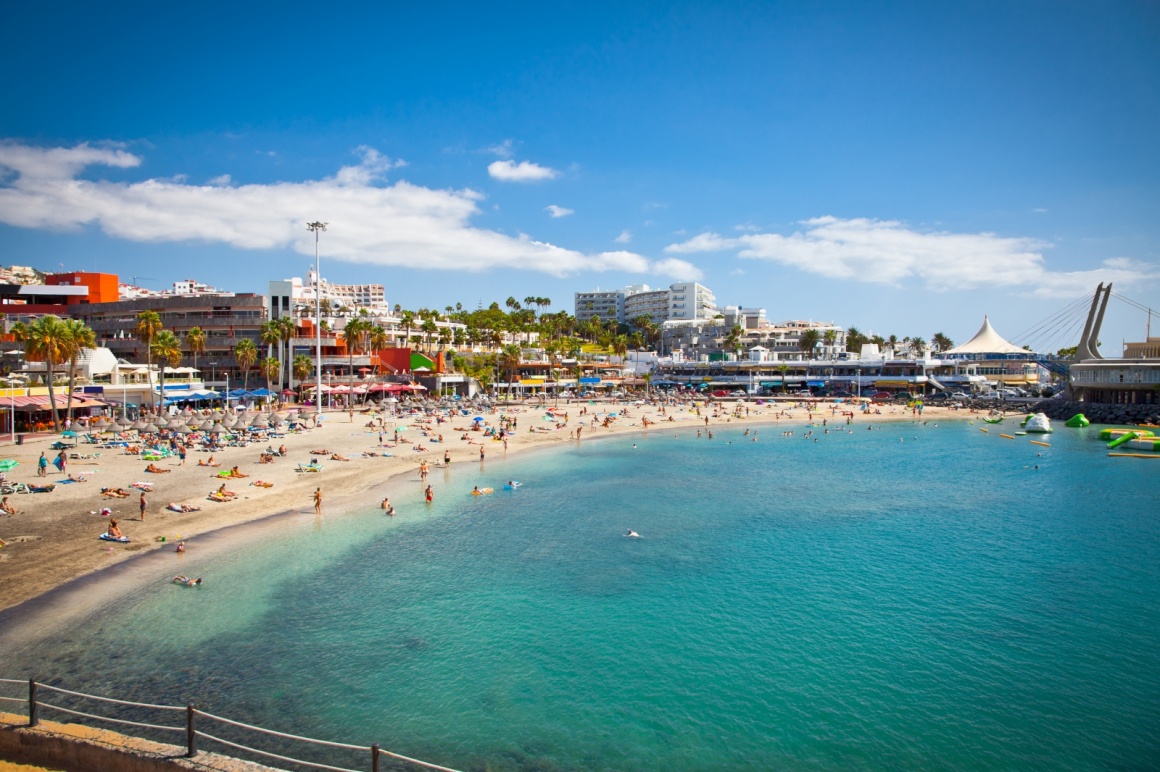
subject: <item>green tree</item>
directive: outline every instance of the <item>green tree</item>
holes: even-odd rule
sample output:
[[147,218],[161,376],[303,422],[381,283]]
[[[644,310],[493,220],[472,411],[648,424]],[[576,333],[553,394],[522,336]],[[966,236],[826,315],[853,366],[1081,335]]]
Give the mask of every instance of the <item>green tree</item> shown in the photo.
[[197,356],[205,351],[207,339],[206,333],[199,327],[192,327],[186,334],[186,344],[189,348],[193,358],[193,367],[197,370]]
[[73,393],[75,386],[75,375],[77,362],[81,353],[87,349],[95,349],[97,344],[95,332],[82,321],[73,319],[63,321],[68,333],[66,351],[69,363],[68,392],[66,414],[70,423],[72,418],[73,400]]
[[812,355],[818,344],[821,337],[816,328],[809,328],[801,333],[799,340],[799,349],[808,355]]
[[286,379],[285,383],[289,384],[292,374],[292,358],[291,344],[293,339],[297,333],[297,324],[292,316],[281,316],[278,321],[283,349],[283,358],[286,362],[287,368]]
[[415,321],[415,314],[410,311],[402,311],[400,315],[400,323],[404,330],[404,344],[405,346],[410,339],[411,335],[410,336],[411,331],[414,327]]
[[277,358],[271,357],[266,357],[259,365],[260,372],[265,376],[267,391],[272,391],[271,386],[272,380],[280,376],[282,371],[280,362]]
[[244,384],[243,388],[248,391],[248,380],[249,372],[256,362],[258,358],[258,351],[257,346],[251,339],[243,339],[236,344],[234,350],[234,354],[239,366],[242,371]]
[[259,335],[260,339],[267,347],[266,358],[275,358],[275,351],[275,346],[280,346],[282,339],[282,329],[278,320],[270,319],[263,322],[260,327]]
[[941,332],[936,332],[932,339],[936,351],[941,353],[949,350],[954,347],[954,341]]
[[344,329],[343,333],[349,359],[349,372],[352,384],[354,376],[353,359],[356,354],[360,354],[364,351],[366,339],[372,325],[367,321],[358,318],[348,321]]
[[46,373],[46,382],[48,389],[52,419],[55,431],[60,431],[60,421],[55,401],[54,382],[56,365],[66,359],[70,334],[67,326],[60,317],[49,314],[37,319],[27,326],[24,343],[26,359],[30,361],[41,361],[45,363]]
[[314,368],[314,364],[308,355],[304,354],[297,354],[294,358],[292,364],[292,371],[293,377],[299,381],[300,388],[303,381],[310,375]]
[[740,358],[741,352],[741,344],[744,333],[743,327],[735,324],[729,331],[725,339],[725,349],[734,353]]
[[513,388],[517,371],[521,363],[521,350],[518,344],[513,343],[504,346],[500,354],[498,363],[501,368],[508,372],[509,394]]
[[154,404],[152,393],[152,358],[151,345],[153,338],[164,328],[159,315],[156,311],[146,310],[138,313],[136,331],[137,337],[145,346],[148,370],[148,380],[151,408]]
[[180,365],[182,356],[179,340],[171,330],[161,329],[153,338],[150,344],[150,354],[159,364],[159,388],[161,396],[161,406],[164,407],[164,385],[165,379],[164,370],[166,366],[175,367]]

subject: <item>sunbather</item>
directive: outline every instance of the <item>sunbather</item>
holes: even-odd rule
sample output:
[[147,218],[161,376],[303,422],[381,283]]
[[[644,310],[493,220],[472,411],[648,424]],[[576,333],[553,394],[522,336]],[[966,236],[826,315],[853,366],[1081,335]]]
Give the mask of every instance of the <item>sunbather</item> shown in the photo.
[[159,467],[152,463],[151,463],[146,467],[145,471],[149,473],[167,473],[171,471],[171,470]]
[[9,502],[8,497],[4,496],[0,501],[0,512],[11,515],[17,514],[18,511],[13,504]]
[[270,488],[274,487],[274,484],[270,482],[260,480],[256,480],[251,483],[251,486],[259,487],[264,488]]
[[167,504],[166,509],[174,512],[183,513],[187,513],[200,511],[201,507],[195,507],[185,504],[178,504],[175,502],[171,502]]
[[101,494],[105,496],[119,498],[127,498],[132,494],[122,488],[101,488]]

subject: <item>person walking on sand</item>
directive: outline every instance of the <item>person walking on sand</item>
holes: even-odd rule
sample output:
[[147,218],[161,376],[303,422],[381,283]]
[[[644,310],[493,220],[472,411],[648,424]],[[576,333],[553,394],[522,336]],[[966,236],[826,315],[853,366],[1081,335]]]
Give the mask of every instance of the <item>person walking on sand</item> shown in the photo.
[[425,499],[426,503],[432,503],[434,496],[432,486],[428,485],[425,490]]
[[45,453],[42,451],[38,460],[37,476],[41,477],[45,477],[47,474],[48,461]]
[[323,499],[323,495],[320,487],[318,487],[313,495],[315,515],[321,514]]
[[139,500],[140,508],[140,520],[143,521],[145,520],[147,505],[147,501],[144,490],[140,495],[140,502]]

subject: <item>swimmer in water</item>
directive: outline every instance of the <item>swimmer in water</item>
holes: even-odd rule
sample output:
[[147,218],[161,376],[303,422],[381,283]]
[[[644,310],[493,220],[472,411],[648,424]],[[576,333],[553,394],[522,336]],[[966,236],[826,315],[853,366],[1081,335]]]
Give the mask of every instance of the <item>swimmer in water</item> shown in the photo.
[[639,534],[633,530],[630,529],[625,535],[626,537],[633,538],[640,538]]

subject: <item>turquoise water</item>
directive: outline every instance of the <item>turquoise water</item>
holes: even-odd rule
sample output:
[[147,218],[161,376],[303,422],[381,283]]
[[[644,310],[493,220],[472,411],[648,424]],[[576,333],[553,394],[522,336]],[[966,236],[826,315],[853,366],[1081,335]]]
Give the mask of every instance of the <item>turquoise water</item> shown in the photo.
[[[1101,442],[1060,428],[1049,450],[960,423],[937,427],[907,424],[802,439],[763,428],[756,444],[731,427],[699,441],[689,429],[586,444],[557,452],[434,471],[435,504],[421,504],[417,479],[393,521],[376,509],[342,516],[294,516],[236,550],[199,559],[195,541],[179,570],[206,577],[207,586],[195,592],[162,584],[177,564],[166,563],[111,610],[11,654],[0,675],[52,674],[71,687],[162,701],[194,701],[219,714],[316,737],[370,743],[460,768],[516,769],[1157,768],[1160,758],[1160,509],[1155,502],[1160,463],[1107,458]],[[492,496],[467,495],[475,484],[497,488]],[[526,484],[515,493],[500,489],[512,477]]]

